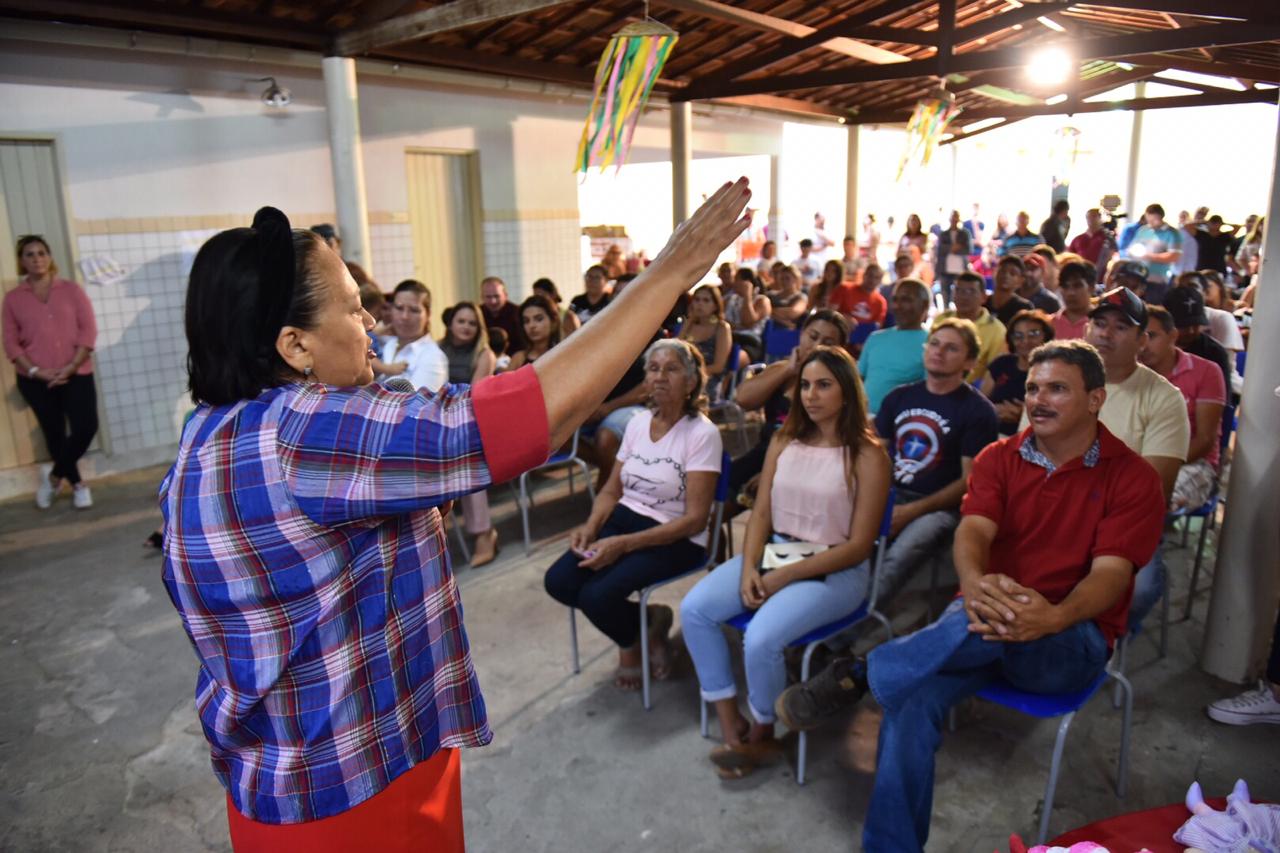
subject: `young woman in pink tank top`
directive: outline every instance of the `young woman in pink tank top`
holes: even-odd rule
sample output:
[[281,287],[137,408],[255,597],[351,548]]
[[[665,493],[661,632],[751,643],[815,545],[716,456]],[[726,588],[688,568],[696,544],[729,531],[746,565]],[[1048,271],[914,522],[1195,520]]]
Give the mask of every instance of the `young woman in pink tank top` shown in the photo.
[[[786,645],[816,628],[850,614],[862,604],[871,585],[865,562],[871,553],[890,486],[890,461],[868,424],[865,394],[853,361],[842,348],[816,347],[802,363],[787,420],[770,444],[741,555],[720,565],[691,589],[680,605],[684,636],[698,675],[702,697],[715,705],[724,741],[710,756],[723,776],[738,777],[781,753],[774,736],[775,702],[787,684],[783,655]],[[747,609],[757,610],[743,637],[750,720],[740,710],[727,642],[720,625]],[[760,567],[766,544],[770,542],[801,541],[828,547],[804,558],[763,574]]]

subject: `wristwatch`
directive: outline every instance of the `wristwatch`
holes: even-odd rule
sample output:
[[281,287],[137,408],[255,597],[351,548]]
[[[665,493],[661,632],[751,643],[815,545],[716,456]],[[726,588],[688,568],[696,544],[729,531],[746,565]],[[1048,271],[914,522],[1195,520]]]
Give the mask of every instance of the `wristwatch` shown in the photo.
[[39,370],[38,366],[32,365],[28,372],[28,378],[34,378]]

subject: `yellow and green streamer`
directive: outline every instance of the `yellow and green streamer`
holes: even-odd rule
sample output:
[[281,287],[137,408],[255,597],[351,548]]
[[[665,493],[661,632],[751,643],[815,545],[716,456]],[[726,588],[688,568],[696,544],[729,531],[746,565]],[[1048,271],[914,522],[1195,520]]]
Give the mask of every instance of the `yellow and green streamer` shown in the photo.
[[647,20],[627,25],[612,36],[606,46],[596,72],[593,101],[584,128],[575,163],[575,171],[585,172],[595,165],[602,170],[613,164],[618,168],[626,161],[635,127],[651,92],[678,38],[678,33],[655,21]]
[[949,125],[961,113],[961,108],[956,105],[954,96],[944,91],[937,93],[918,102],[906,129],[907,136],[906,145],[898,168],[897,181],[901,179],[910,160],[918,158],[921,165],[927,165],[935,148]]

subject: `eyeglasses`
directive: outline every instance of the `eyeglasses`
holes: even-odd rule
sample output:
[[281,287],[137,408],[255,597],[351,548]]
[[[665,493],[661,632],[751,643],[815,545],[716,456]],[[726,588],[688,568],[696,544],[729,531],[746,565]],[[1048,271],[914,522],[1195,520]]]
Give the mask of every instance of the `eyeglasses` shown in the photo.
[[1024,332],[1014,332],[1011,338],[1015,341],[1020,341],[1028,339],[1042,339],[1046,333],[1041,329],[1034,329]]

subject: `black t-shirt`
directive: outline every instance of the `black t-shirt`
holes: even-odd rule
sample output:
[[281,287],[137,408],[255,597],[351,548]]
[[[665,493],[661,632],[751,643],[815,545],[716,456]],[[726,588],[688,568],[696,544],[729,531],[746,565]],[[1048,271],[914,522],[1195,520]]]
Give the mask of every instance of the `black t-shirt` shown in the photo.
[[998,309],[993,306],[993,295],[988,297],[985,306],[998,320],[1007,327],[1011,324],[1012,318],[1020,311],[1034,309],[1033,303],[1015,293],[1005,305]]
[[1197,262],[1200,269],[1207,269],[1216,271],[1222,274],[1226,273],[1226,255],[1231,249],[1234,239],[1231,235],[1224,233],[1212,235],[1205,231],[1197,231],[1195,236],[1198,252]]
[[998,421],[993,404],[967,382],[945,396],[930,392],[924,381],[896,387],[884,399],[876,416],[876,427],[880,436],[886,440],[893,463],[894,485],[924,495],[935,493],[961,477],[962,473],[961,457],[977,457],[979,451],[998,438]]
[[607,306],[611,300],[611,295],[607,293],[603,294],[600,300],[593,305],[589,301],[588,295],[584,293],[571,298],[570,308],[578,317],[580,321],[584,324]]

